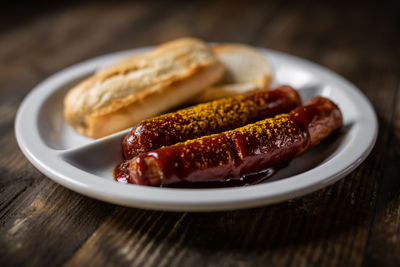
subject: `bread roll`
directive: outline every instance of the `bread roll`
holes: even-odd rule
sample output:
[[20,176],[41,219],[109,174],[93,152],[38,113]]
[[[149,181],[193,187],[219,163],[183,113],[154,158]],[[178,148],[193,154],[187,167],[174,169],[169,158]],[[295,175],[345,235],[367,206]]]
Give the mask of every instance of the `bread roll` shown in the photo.
[[258,51],[250,46],[237,44],[221,44],[215,46],[213,49],[218,58],[225,65],[225,73],[218,83],[204,90],[197,96],[188,101],[193,104],[196,103],[206,102],[225,97],[228,97],[243,93],[251,90],[260,89],[266,89],[270,87],[272,76],[271,68],[264,56]]
[[190,38],[185,38],[166,43],[145,54],[134,55],[119,62],[99,70],[92,76],[88,78],[69,91],[64,100],[64,114],[67,122],[76,130],[82,134],[94,138],[99,138],[132,126],[142,120],[156,115],[182,103],[218,81],[223,76],[224,68],[208,45],[199,40]]

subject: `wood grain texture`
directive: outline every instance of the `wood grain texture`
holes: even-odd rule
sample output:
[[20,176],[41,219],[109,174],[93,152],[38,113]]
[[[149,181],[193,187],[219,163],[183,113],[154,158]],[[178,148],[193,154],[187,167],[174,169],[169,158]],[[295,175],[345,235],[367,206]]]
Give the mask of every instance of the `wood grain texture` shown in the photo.
[[[179,2],[144,1],[140,2],[74,2],[67,6],[53,3],[28,6],[29,12],[18,12],[18,6],[8,6],[0,20],[0,131],[0,266],[45,266],[50,265],[129,266],[400,266],[400,260],[400,125],[400,11],[399,4],[354,4],[345,2],[333,5],[316,1],[297,3],[286,1],[259,2],[219,1]],[[34,85],[53,73],[80,61],[105,53],[164,42],[182,36],[194,36],[210,41],[240,42],[274,49],[309,59],[327,67],[347,78],[363,91],[376,109],[379,120],[379,137],[371,155],[356,170],[334,185],[304,197],[275,205],[247,210],[207,213],[177,213],[149,211],[116,206],[82,196],[56,184],[38,172],[23,156],[17,146],[13,130],[14,117],[21,101]],[[10,23],[12,17],[18,22]]]

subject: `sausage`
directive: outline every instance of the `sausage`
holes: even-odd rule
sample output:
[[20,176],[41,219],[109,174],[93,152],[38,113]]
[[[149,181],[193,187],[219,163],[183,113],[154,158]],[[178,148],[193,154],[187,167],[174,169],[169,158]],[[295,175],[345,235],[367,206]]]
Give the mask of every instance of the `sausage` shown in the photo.
[[163,115],[143,121],[131,130],[124,138],[122,143],[124,158],[129,159],[142,153],[188,140],[237,128],[256,121],[282,113],[288,112],[301,104],[300,98],[297,92],[292,88],[288,86],[281,86],[272,91],[260,90],[244,95],[222,99]]
[[210,135],[159,149],[139,155],[125,162],[128,183],[155,186],[170,186],[174,184],[185,183],[194,184],[204,182],[221,182],[240,179],[245,175],[288,163],[297,155],[309,148],[316,145],[331,133],[342,126],[342,114],[338,107],[329,98],[317,97],[309,101],[307,105],[298,107],[287,114],[283,114],[235,129],[218,134]]

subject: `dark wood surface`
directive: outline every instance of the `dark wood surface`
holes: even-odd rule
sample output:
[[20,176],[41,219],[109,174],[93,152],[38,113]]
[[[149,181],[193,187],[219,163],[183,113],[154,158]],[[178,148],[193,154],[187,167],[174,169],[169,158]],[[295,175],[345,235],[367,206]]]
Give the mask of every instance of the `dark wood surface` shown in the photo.
[[[379,3],[373,4],[345,2],[335,5],[313,1],[294,3],[285,1],[244,3],[235,1],[168,2],[95,2],[73,3],[67,6],[51,3],[32,4],[8,6],[3,8],[0,18],[0,148],[0,266],[26,265],[31,266],[79,265],[106,266],[118,265],[147,266],[400,266],[400,99],[399,90],[400,68],[400,5]],[[161,212],[121,207],[88,198],[60,186],[37,171],[25,158],[17,146],[13,128],[15,114],[22,99],[39,82],[48,76],[70,65],[97,55],[130,48],[156,44],[182,36],[194,36],[210,41],[241,42],[286,52],[314,61],[331,69],[348,79],[363,91],[375,108],[379,118],[379,137],[371,154],[362,165],[345,178],[329,187],[306,196],[276,205],[244,210],[212,213],[181,213]]]

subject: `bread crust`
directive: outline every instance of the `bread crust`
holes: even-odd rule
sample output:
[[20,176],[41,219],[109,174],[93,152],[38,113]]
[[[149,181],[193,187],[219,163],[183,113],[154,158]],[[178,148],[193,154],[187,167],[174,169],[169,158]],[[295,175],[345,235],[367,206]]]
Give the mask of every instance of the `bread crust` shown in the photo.
[[[247,81],[254,83],[254,85],[258,86],[258,89],[264,89],[269,88],[270,84],[272,80],[272,71],[270,66],[262,54],[253,47],[247,45],[239,44],[220,44],[213,47],[213,50],[217,55],[225,53],[239,53],[246,54],[253,59],[257,58],[262,63],[263,73],[254,79]],[[223,80],[222,78],[222,82],[226,82]]]
[[184,102],[219,80],[223,76],[224,68],[208,45],[199,40],[192,38],[185,38],[163,44],[146,54],[134,55],[119,62],[98,70],[94,75],[85,80],[69,91],[64,100],[64,114],[67,121],[75,130],[88,137],[99,138],[130,127],[144,119],[154,116]]
[[[189,103],[196,103],[207,102],[225,97],[229,97],[250,91],[260,89],[269,89],[272,79],[272,71],[270,66],[267,61],[261,53],[251,46],[239,44],[219,44],[213,47],[214,52],[222,63],[225,65],[226,69],[225,73],[219,82],[202,91],[199,95],[194,98],[190,99]],[[234,72],[238,72],[239,69],[241,73],[242,77],[236,77]],[[238,61],[239,57],[243,57],[244,62],[235,61],[235,56]]]

